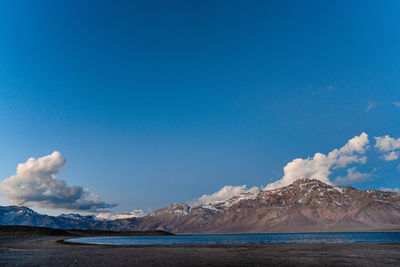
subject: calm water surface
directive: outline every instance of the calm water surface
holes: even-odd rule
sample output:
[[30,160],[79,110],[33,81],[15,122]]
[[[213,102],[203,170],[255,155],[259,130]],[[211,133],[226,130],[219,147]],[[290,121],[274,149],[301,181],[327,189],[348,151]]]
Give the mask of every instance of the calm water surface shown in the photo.
[[274,244],[297,243],[340,243],[351,244],[374,243],[400,243],[400,232],[350,232],[346,233],[290,233],[282,234],[278,233],[258,234],[211,234],[164,236],[118,236],[96,237],[74,238],[65,241],[70,242],[92,244],[125,245],[159,245],[202,244]]

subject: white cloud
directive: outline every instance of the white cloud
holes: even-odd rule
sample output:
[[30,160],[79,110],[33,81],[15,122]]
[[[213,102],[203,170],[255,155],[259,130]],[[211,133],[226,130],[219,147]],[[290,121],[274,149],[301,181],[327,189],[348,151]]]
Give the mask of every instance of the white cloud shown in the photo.
[[364,155],[369,143],[368,136],[366,133],[362,133],[360,136],[356,136],[348,141],[342,148],[333,150],[326,155],[321,153],[316,153],[313,157],[305,158],[307,159],[298,158],[287,164],[284,168],[284,176],[279,180],[273,183],[267,185],[265,189],[271,190],[289,185],[295,181],[302,178],[315,179],[319,180],[325,183],[331,184],[329,177],[332,173],[332,169],[345,167],[350,164],[357,163],[365,164],[367,159]]
[[400,154],[400,138],[396,139],[389,136],[390,135],[386,135],[383,137],[375,137],[376,141],[376,143],[375,148],[379,151],[383,153],[383,159],[387,161],[396,160],[399,158]]
[[17,164],[16,174],[6,179],[0,183],[0,188],[3,192],[3,196],[14,205],[20,205],[35,204],[43,208],[58,208],[70,210],[95,211],[107,209],[116,206],[115,204],[108,204],[100,200],[99,196],[90,192],[80,186],[68,186],[64,180],[58,179],[56,175],[64,168],[66,161],[62,156],[60,152],[56,151],[51,154],[37,159],[33,158],[28,159],[25,163]]
[[99,213],[96,217],[101,219],[112,220],[121,219],[134,218],[141,217],[145,216],[145,212],[142,211],[144,210],[134,210],[128,213],[116,214],[114,214],[114,215],[110,213]]
[[310,85],[309,89],[311,89],[311,95],[318,95],[324,93],[328,91],[330,91],[334,88],[333,87],[332,85],[327,86],[314,89],[312,85]]
[[380,187],[381,192],[382,191],[391,192],[400,193],[400,188],[388,188]]
[[226,185],[218,191],[210,195],[206,195],[206,194],[202,196],[197,200],[189,204],[194,207],[206,203],[210,203],[210,202],[226,200],[238,195],[245,193],[255,193],[259,191],[259,187],[252,187],[248,189],[247,190],[247,185],[237,186]]
[[335,180],[335,184],[341,185],[345,185],[358,182],[362,182],[363,181],[367,178],[371,176],[371,174],[369,173],[361,173],[357,171],[356,167],[351,168],[347,169],[347,175],[344,177],[338,176]]
[[400,108],[400,101],[397,101],[393,102],[393,105],[399,108]]
[[392,138],[388,135],[383,136],[385,137],[375,137],[376,141],[376,145],[375,146],[379,151],[384,152],[392,151],[398,149],[400,149],[400,138],[397,139],[393,138]]
[[383,158],[387,161],[397,160],[399,158],[400,152],[400,151],[393,151],[387,154],[383,155]]
[[367,112],[374,108],[376,105],[376,103],[372,101],[368,101],[367,103],[366,110]]

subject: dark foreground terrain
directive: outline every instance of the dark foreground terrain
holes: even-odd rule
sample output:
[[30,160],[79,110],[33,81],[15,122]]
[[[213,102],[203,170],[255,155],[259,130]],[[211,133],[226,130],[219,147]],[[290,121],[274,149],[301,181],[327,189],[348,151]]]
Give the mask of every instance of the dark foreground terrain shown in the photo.
[[79,230],[75,229],[67,230],[51,228],[44,227],[24,226],[15,225],[15,226],[4,225],[0,225],[0,237],[16,237],[20,236],[24,237],[33,236],[72,236],[76,237],[97,236],[158,236],[175,235],[165,231],[158,230],[140,231],[117,231],[95,230]]
[[[366,245],[322,244],[288,244],[266,245],[207,245],[185,246],[117,246],[69,244],[61,241],[65,239],[78,236],[88,236],[87,232],[78,234],[56,229],[50,230],[36,229],[35,233],[28,236],[21,234],[23,230],[19,229],[19,234],[13,234],[11,229],[8,234],[0,229],[0,266],[400,266],[400,245],[392,245],[388,244],[382,245],[370,244]],[[89,235],[104,235],[101,233],[92,233]]]

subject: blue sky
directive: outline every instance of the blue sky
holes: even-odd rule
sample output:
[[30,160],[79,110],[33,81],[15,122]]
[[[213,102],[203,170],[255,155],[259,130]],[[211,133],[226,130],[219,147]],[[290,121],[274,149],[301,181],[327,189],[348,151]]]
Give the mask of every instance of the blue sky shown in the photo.
[[[358,171],[371,174],[369,178],[350,185],[361,188],[399,187],[400,160],[385,161],[374,147],[376,136],[400,137],[400,108],[393,103],[400,101],[400,22],[398,17],[400,6],[399,1],[275,1],[73,1],[1,1],[0,6],[0,180],[15,175],[17,164],[25,162],[31,157],[40,158],[58,150],[68,162],[58,176],[69,184],[88,188],[108,203],[116,203],[115,212],[161,207],[172,202],[190,201],[215,192],[226,185],[264,186],[281,178],[286,164],[296,158],[312,157],[316,152],[327,153],[346,144],[349,139],[366,132],[370,140],[367,163],[357,165]],[[344,168],[330,177],[343,176]],[[0,205],[10,203],[1,197]]]

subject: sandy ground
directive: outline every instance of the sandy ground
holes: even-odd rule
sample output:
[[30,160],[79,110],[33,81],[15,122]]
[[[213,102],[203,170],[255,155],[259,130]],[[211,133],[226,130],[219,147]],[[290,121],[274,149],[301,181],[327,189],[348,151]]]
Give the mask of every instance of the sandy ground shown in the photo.
[[59,241],[68,237],[52,236],[42,236],[40,237],[26,237],[0,238],[0,266],[129,266],[400,266],[400,245],[354,245],[332,244],[246,245],[207,245],[185,246],[114,246],[66,244]]

